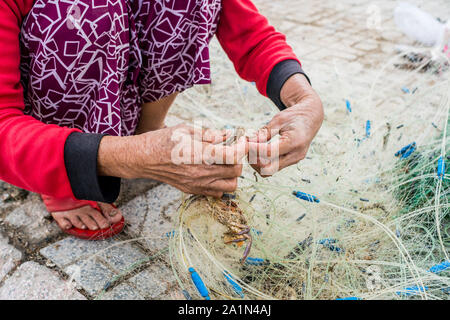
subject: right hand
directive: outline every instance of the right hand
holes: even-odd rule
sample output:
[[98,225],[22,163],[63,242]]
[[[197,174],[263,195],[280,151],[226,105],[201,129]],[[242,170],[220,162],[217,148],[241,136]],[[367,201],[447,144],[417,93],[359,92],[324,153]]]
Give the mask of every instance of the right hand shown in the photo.
[[[129,178],[148,178],[157,180],[171,185],[186,193],[220,197],[225,193],[235,191],[237,187],[237,179],[242,173],[242,159],[247,155],[248,149],[246,138],[241,138],[235,145],[227,146],[220,144],[226,140],[227,136],[223,131],[203,130],[184,125],[179,125],[174,127],[149,132],[133,137],[127,137],[128,143],[123,144],[122,152],[129,155],[117,162],[122,162],[121,166],[112,164],[108,165],[108,161],[100,161],[107,156],[109,140],[118,137],[104,137],[101,142],[99,153],[99,171],[104,174]],[[115,174],[110,174],[114,171],[110,167],[123,167]],[[117,155],[120,150],[110,150],[110,154]],[[102,149],[104,141],[106,146]],[[100,157],[102,151],[104,156]]]

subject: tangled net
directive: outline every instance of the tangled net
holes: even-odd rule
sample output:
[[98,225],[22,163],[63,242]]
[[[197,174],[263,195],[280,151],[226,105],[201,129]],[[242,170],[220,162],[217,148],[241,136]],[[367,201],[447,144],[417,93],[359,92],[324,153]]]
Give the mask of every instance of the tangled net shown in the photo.
[[[414,50],[414,56],[420,55],[421,59],[411,60],[411,52],[401,52],[380,68],[370,84],[353,83],[336,69],[333,88],[321,95],[325,105],[326,118],[323,127],[310,149],[307,159],[267,179],[260,178],[246,165],[235,199],[213,200],[202,197],[186,197],[179,210],[169,244],[170,262],[179,284],[187,298],[236,299],[448,299],[450,291],[450,258],[449,175],[444,172],[448,162],[450,89],[449,74],[442,69],[448,65],[448,58],[441,56],[431,59],[426,50]],[[239,127],[268,119],[260,116],[265,107],[257,108],[255,113],[241,114],[236,119],[211,116],[203,106],[201,98],[192,91],[184,96],[185,101],[194,101],[213,127],[229,125]],[[226,220],[217,218],[217,201],[221,202],[221,213],[231,215],[242,214],[249,229],[248,238],[228,243],[224,240],[230,232]],[[246,85],[244,93],[239,81],[231,84],[218,84],[215,92],[228,92],[238,86],[242,105],[248,106],[256,96]],[[250,237],[252,242],[248,258],[241,262]]]

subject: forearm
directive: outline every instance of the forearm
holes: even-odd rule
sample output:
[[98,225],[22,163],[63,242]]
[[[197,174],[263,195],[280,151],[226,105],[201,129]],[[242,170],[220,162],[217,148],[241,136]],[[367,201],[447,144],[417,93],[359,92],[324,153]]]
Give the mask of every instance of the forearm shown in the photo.
[[68,135],[72,133],[76,129],[62,128],[56,126],[43,124],[37,120],[19,113],[15,108],[4,108],[0,105],[0,179],[17,186],[34,192],[41,193],[58,197],[71,197],[72,193],[68,178],[65,170],[63,153],[65,140]]
[[170,129],[163,129],[132,136],[124,137],[104,136],[99,143],[97,159],[97,165],[98,175],[103,176],[110,176],[130,179],[141,178],[146,178],[153,179],[165,182],[164,176],[170,172],[163,172],[166,170],[161,170],[161,166],[171,165],[170,154],[172,142]]
[[139,150],[142,150],[142,137],[140,136],[119,137],[113,136],[106,136],[101,139],[98,151],[97,164],[98,162],[98,174],[101,176],[111,176],[130,179],[137,178],[139,177],[138,166],[137,164],[139,155]]
[[[198,137],[194,128],[186,125],[178,125],[178,126],[166,128],[129,137],[115,137],[105,136],[99,141],[96,168],[96,173],[105,178],[111,176],[127,178],[143,178],[152,179],[169,184],[186,193],[197,194],[219,197],[225,192],[231,192],[236,189],[237,178],[242,172],[240,161],[247,153],[245,139],[232,148],[227,146],[215,145],[212,141],[224,141],[223,133],[219,132],[215,135],[208,135],[208,141],[201,130]],[[231,149],[234,161],[223,166],[222,161],[216,164],[215,155],[228,155]],[[209,146],[213,148],[214,154],[203,154],[203,149]],[[196,155],[200,156],[201,163],[197,163]],[[197,139],[198,144],[192,144],[193,139]]]

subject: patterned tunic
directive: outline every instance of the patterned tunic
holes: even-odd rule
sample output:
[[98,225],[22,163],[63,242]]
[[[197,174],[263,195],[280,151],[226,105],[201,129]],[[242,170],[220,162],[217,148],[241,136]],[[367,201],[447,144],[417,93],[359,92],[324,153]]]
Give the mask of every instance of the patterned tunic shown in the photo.
[[74,128],[90,133],[102,133],[119,136],[134,134],[139,118],[141,103],[159,100],[175,92],[180,92],[196,84],[210,83],[210,64],[208,43],[216,31],[221,7],[221,0],[114,0],[84,0],[72,1],[50,0],[37,0],[23,23],[21,31],[21,66],[22,84],[25,90],[26,113],[45,123]]

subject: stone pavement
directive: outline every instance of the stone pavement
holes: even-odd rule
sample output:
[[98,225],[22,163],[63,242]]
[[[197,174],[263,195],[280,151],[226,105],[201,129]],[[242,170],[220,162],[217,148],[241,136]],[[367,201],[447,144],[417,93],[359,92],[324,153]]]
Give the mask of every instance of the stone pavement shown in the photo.
[[[0,182],[0,299],[184,299],[168,264],[166,233],[172,230],[172,220],[180,203],[181,193],[172,187],[151,181],[138,180],[124,182],[118,203],[128,223],[124,233],[112,240],[97,242],[83,241],[64,235],[51,220],[38,196]],[[340,73],[344,79],[352,79],[354,87],[363,86],[371,81],[379,65],[393,54],[396,44],[413,44],[396,29],[393,20],[393,9],[398,1],[345,0],[341,1],[323,0],[254,0],[255,4],[277,29],[285,33],[289,42],[300,58],[317,91],[324,96],[332,88],[336,73]],[[223,111],[228,115],[245,115],[245,109],[221,110],[219,105],[206,116],[192,111],[191,115],[181,106],[189,97],[189,93],[180,96],[171,112],[167,123],[171,125],[200,116],[207,118],[217,116]],[[215,40],[212,44],[213,62],[217,60],[217,71],[222,65],[229,71],[222,73],[216,71],[213,86],[219,87],[233,72],[231,66]],[[442,20],[450,18],[450,4],[448,0],[418,1],[412,1]],[[216,90],[215,103],[229,93]],[[276,110],[272,108],[265,116],[266,118]]]

